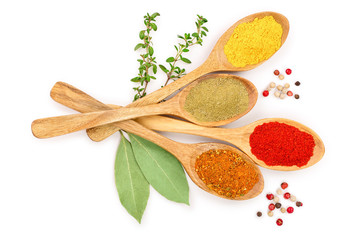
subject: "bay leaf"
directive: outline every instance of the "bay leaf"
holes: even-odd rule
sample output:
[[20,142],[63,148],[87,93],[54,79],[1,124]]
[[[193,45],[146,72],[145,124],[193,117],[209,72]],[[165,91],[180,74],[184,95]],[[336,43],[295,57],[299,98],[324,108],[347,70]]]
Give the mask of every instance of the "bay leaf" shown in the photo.
[[189,188],[185,173],[183,168],[179,161],[171,154],[159,146],[145,139],[133,134],[129,134],[130,140],[133,147],[133,151],[137,162],[146,178],[152,187],[162,195],[169,200],[181,203],[189,204]]
[[130,215],[131,215],[140,223],[148,201],[150,189],[149,183],[144,176],[135,159],[131,144],[121,133],[121,140],[117,152],[115,162],[115,182],[121,204],[123,205]]

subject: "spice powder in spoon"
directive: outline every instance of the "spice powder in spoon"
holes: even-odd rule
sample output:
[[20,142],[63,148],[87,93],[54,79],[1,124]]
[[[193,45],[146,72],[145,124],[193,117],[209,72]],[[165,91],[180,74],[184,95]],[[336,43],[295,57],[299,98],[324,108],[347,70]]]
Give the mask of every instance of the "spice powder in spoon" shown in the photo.
[[248,92],[244,84],[240,81],[236,79],[228,77],[220,78],[213,77],[202,81],[192,88],[186,98],[184,106],[184,109],[200,122],[212,122],[224,120],[231,118],[247,110],[248,109],[249,99]]
[[218,194],[227,198],[234,199],[245,195],[259,182],[259,176],[254,166],[242,159],[240,155],[229,150],[213,149],[205,152],[198,156],[195,163],[195,170],[200,178],[206,185],[210,189],[214,191]]

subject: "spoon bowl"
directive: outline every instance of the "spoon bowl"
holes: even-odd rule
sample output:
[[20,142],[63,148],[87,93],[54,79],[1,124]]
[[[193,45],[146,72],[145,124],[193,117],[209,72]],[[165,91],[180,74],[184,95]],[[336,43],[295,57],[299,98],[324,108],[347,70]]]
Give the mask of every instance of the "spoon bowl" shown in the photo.
[[[218,126],[227,124],[239,118],[251,110],[254,106],[257,100],[258,93],[255,86],[249,81],[236,75],[224,74],[214,74],[212,75],[208,75],[201,78],[189,85],[178,94],[166,102],[139,107],[115,109],[81,114],[77,114],[39,119],[32,122],[32,131],[34,135],[39,138],[45,138],[57,136],[114,122],[127,120],[145,116],[165,114],[174,115],[203,126]],[[200,121],[197,119],[184,109],[186,99],[191,90],[201,82],[211,78],[219,79],[228,78],[233,79],[240,82],[245,87],[247,91],[249,102],[246,110],[234,116],[224,120],[208,122]]]
[[[126,106],[127,107],[145,106],[146,105],[158,103],[178,90],[192,82],[201,76],[212,72],[223,71],[245,71],[250,70],[264,63],[266,60],[260,62],[256,64],[248,65],[244,67],[235,67],[228,61],[224,51],[224,47],[230,38],[235,28],[242,23],[252,22],[256,18],[260,19],[266,16],[273,16],[277,23],[279,23],[282,27],[281,47],[287,38],[289,31],[289,22],[287,18],[281,14],[274,12],[267,11],[253,14],[243,18],[236,22],[228,29],[223,34],[218,40],[207,59],[199,67],[172,83],[158,90],[153,92],[142,98]],[[106,125],[94,128],[87,129],[88,136],[95,141],[102,141],[119,130],[112,125]]]

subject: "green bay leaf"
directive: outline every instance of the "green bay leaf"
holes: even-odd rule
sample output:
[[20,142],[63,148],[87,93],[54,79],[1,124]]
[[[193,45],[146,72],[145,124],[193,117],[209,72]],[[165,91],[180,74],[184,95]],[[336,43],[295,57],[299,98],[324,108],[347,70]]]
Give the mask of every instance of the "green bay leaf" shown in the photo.
[[183,168],[179,161],[171,154],[162,148],[155,144],[134,134],[129,134],[131,142],[136,159],[144,175],[153,188],[166,198],[172,201],[188,204],[189,206],[189,188],[185,173]]
[[135,159],[131,144],[122,134],[120,144],[117,151],[115,163],[115,180],[116,186],[121,203],[125,208],[128,212],[131,215],[141,224],[141,219],[145,210],[149,196],[149,184],[138,165]]

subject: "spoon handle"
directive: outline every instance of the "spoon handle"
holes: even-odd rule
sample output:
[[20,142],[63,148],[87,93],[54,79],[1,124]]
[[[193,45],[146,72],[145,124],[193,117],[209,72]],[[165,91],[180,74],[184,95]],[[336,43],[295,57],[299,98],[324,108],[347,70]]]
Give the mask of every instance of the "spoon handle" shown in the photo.
[[[208,60],[197,68],[179,79],[164,87],[156,91],[155,91],[148,95],[135,101],[125,107],[134,107],[143,106],[151,104],[155,104],[161,101],[175,92],[181,88],[192,82],[201,76],[212,71],[209,67]],[[105,139],[119,130],[108,124],[94,128],[87,129],[87,133],[90,139],[94,141],[101,141]]]
[[[174,132],[198,135],[215,139],[227,141],[231,141],[230,135],[238,131],[231,130],[223,128],[213,128],[205,127],[172,118],[160,116],[148,116],[146,117],[137,118],[136,121],[149,129],[161,131]],[[61,82],[57,82],[51,90],[51,97],[57,102],[76,110],[80,112],[89,112],[103,110],[120,108],[119,106],[113,105],[109,106],[99,101],[78,89],[66,83]],[[111,131],[119,131],[119,124],[113,123],[98,127],[96,129]],[[102,129],[106,127],[108,129]]]
[[99,111],[95,112],[69,115],[54,117],[39,119],[33,121],[32,126],[32,131],[34,135],[39,138],[46,138],[58,136],[73,132],[98,126],[110,123],[132,119],[143,116],[162,114],[171,114],[176,113],[176,103],[172,103],[169,101],[162,104],[156,104],[133,108],[124,108],[112,110]]

